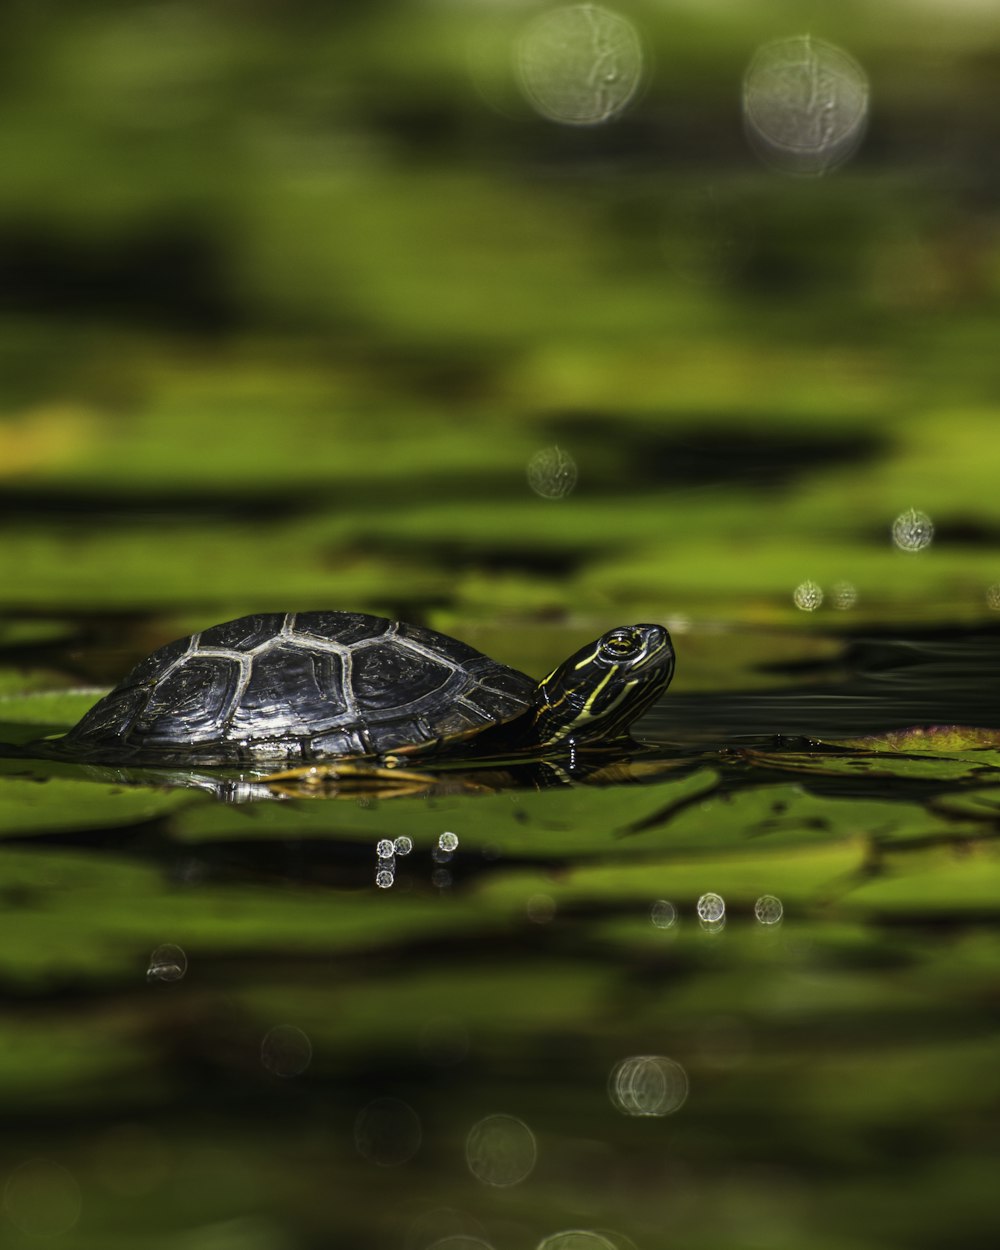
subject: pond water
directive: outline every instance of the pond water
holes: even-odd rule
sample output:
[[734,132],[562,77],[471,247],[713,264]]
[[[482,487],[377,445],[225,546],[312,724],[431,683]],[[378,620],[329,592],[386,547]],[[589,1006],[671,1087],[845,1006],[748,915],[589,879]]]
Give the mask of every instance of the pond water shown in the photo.
[[[680,660],[718,667],[735,644],[756,656],[732,691],[671,692],[643,722],[650,771],[630,783],[228,805],[192,790],[111,784],[78,767],[4,762],[1,911],[3,1244],[276,1250],[332,1244],[410,1250],[643,1250],[663,1246],[927,1246],[998,1225],[989,1182],[996,1125],[1000,754],[979,742],[840,750],[813,742],[934,723],[1000,724],[983,675],[997,667],[996,633],[803,639],[792,633],[691,628],[675,639]],[[7,724],[32,704],[8,700]]]

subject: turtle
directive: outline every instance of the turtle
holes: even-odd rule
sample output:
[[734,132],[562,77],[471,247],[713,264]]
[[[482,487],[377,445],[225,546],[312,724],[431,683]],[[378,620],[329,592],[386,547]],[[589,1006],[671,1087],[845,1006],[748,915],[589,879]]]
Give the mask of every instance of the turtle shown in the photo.
[[52,748],[60,757],[104,764],[273,767],[337,760],[425,757],[455,752],[476,759],[528,752],[536,756],[591,747],[622,746],[630,724],[666,689],[675,668],[669,632],[659,624],[615,627],[579,650],[539,682],[456,639],[425,627],[348,610],[249,614],[166,644],[141,661]]

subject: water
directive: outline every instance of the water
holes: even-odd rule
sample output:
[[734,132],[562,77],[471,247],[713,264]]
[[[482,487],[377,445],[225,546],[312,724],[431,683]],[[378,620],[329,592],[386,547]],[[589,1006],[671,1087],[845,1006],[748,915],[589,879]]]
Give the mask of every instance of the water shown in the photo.
[[[1000,651],[996,632],[845,636],[817,649],[798,634],[702,631],[678,637],[679,684],[643,723],[659,750],[631,783],[430,794],[226,805],[199,791],[113,785],[68,764],[25,775],[23,761],[6,761],[0,796],[4,821],[0,929],[3,1244],[200,1247],[281,1249],[318,1245],[509,1250],[785,1245],[876,1246],[934,1245],[963,1229],[997,1229],[990,1188],[996,1105],[1000,773],[992,750],[826,752],[803,740],[877,733],[915,723],[999,724],[989,685]],[[757,656],[727,690],[700,689],[737,645]]]

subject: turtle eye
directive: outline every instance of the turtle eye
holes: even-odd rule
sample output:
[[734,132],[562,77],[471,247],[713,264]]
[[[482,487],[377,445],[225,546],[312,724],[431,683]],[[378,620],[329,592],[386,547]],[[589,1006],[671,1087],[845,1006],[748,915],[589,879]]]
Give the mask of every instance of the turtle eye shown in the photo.
[[606,660],[617,661],[627,660],[638,654],[641,649],[641,638],[635,630],[616,630],[605,636],[601,641],[599,649],[601,657]]

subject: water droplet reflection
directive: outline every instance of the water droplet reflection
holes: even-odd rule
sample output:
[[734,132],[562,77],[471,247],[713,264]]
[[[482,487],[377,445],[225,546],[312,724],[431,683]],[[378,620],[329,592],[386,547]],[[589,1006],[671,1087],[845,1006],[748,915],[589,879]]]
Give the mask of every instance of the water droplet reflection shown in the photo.
[[537,1149],[533,1132],[520,1120],[507,1114],[495,1114],[480,1120],[469,1132],[466,1142],[466,1158],[470,1171],[481,1182],[497,1188],[511,1187],[524,1181],[534,1168],[537,1157]]
[[422,1127],[416,1112],[406,1102],[390,1097],[374,1099],[358,1113],[355,1123],[355,1143],[360,1154],[374,1164],[387,1167],[401,1165],[413,1157],[419,1148],[422,1140]]
[[918,510],[911,508],[899,515],[895,520],[892,527],[892,540],[898,549],[908,552],[915,552],[923,550],[931,544],[934,534],[934,526],[928,515]]
[[779,898],[773,895],[767,894],[760,897],[756,900],[754,910],[755,918],[760,924],[768,926],[777,924],[781,921],[783,914],[783,906]]
[[793,593],[793,601],[799,610],[809,612],[815,611],[822,605],[824,596],[821,588],[816,582],[807,579],[796,587]]
[[673,903],[666,900],[658,900],[651,906],[650,918],[653,925],[661,929],[670,929],[677,923],[677,910]]
[[859,64],[843,49],[807,35],[778,40],[760,48],[749,65],[743,83],[743,113],[746,132],[752,147],[763,159],[785,173],[818,176],[840,165],[855,153],[863,137],[868,115],[869,92],[867,76]]
[[275,1075],[284,1078],[299,1076],[309,1067],[312,1056],[312,1046],[309,1038],[301,1029],[291,1025],[280,1025],[271,1029],[265,1036],[261,1045],[261,1059],[264,1066]]
[[719,925],[725,919],[725,903],[722,897],[715,893],[706,893],[699,898],[696,905],[696,909],[699,920],[705,925]]
[[684,1104],[688,1094],[688,1077],[682,1066],[671,1059],[655,1055],[631,1056],[621,1061],[613,1068],[609,1079],[608,1092],[613,1105],[622,1113],[630,1116],[657,1117],[673,1114]]
[[568,454],[557,446],[538,450],[529,461],[527,469],[527,477],[530,488],[540,497],[548,499],[561,499],[568,495],[576,485],[578,476],[576,464]]
[[393,872],[387,869],[381,869],[376,873],[375,882],[378,888],[383,889],[387,889],[393,886],[395,878]]
[[79,1220],[82,1204],[80,1188],[76,1178],[65,1167],[45,1159],[34,1159],[23,1163],[12,1171],[8,1178],[3,1191],[3,1206],[12,1224],[27,1237],[38,1238],[58,1237],[73,1228]]
[[620,114],[635,95],[640,83],[643,65],[642,45],[635,27],[625,17],[595,4],[583,4],[554,8],[528,24],[516,47],[517,70],[522,90],[530,105],[542,116],[561,124],[592,125],[607,122]]
[[166,943],[154,949],[150,956],[146,976],[148,982],[158,981],[173,982],[183,978],[187,970],[187,958],[183,949],[174,944]]

